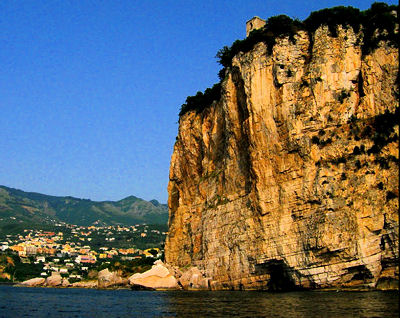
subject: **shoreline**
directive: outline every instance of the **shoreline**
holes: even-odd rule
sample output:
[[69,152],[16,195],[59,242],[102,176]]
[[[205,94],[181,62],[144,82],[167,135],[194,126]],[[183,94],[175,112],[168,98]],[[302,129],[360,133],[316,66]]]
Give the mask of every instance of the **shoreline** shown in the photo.
[[18,284],[20,283],[16,282],[0,282],[0,286],[3,285],[12,285],[10,286]]
[[44,288],[67,289],[80,289],[103,290],[122,290],[141,291],[139,292],[146,291],[162,292],[169,291],[196,292],[259,292],[276,294],[280,294],[298,292],[302,293],[319,292],[352,292],[360,292],[364,293],[371,292],[399,292],[400,290],[399,288],[395,289],[384,289],[362,288],[335,288],[313,289],[294,290],[278,291],[272,291],[259,289],[239,290],[231,290],[227,289],[223,290],[198,290],[190,289],[192,290],[180,289],[165,289],[167,288],[153,289],[149,288],[145,289],[136,289],[131,286],[121,286],[104,288],[102,287],[93,287],[71,286],[31,286],[25,285],[18,283],[0,283],[0,285],[27,288]]

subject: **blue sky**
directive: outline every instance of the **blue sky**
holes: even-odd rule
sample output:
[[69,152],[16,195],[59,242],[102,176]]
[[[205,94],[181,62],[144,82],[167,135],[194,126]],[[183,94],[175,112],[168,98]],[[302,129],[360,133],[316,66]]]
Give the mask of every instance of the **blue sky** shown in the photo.
[[[166,202],[169,165],[178,126],[178,113],[187,96],[211,86],[218,81],[217,73],[220,68],[215,59],[216,52],[222,47],[245,37],[245,21],[256,15],[265,18],[280,14],[304,19],[313,11],[338,5],[350,5],[363,9],[369,8],[373,1],[251,1],[214,1],[171,1],[165,0],[143,1],[59,0],[49,1],[25,0],[21,1],[1,0],[0,8],[0,185],[53,195],[68,195],[95,200],[118,200],[130,195]],[[386,1],[394,5],[398,1]]]

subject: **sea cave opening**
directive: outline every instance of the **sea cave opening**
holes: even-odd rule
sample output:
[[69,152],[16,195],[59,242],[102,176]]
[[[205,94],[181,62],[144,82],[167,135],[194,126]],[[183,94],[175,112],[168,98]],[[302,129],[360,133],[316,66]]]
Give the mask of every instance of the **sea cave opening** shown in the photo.
[[281,292],[297,290],[298,288],[295,283],[291,275],[291,271],[289,267],[283,260],[270,260],[265,263],[259,264],[256,265],[257,271],[270,275],[270,279],[267,283],[266,288],[269,291],[277,292]]

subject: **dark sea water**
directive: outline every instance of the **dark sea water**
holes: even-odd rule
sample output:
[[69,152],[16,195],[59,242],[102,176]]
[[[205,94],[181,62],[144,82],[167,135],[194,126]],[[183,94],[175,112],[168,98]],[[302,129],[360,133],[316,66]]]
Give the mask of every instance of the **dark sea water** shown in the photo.
[[255,292],[201,292],[173,291],[163,292],[119,290],[62,289],[48,288],[27,288],[2,285],[0,289],[0,317],[84,317],[97,318],[104,317],[108,318],[115,317],[308,317],[399,317],[399,292],[301,292],[279,293]]

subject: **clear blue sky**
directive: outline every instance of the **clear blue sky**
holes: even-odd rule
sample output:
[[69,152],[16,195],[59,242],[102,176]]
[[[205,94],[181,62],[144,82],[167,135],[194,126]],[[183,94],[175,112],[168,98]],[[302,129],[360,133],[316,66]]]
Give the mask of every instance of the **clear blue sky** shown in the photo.
[[177,131],[178,111],[185,98],[218,82],[217,73],[220,68],[215,59],[216,52],[222,47],[245,37],[245,21],[256,15],[265,18],[279,14],[305,19],[311,11],[338,5],[350,5],[363,9],[369,8],[373,1],[315,1],[191,0],[126,1],[76,0],[40,0],[0,0],[0,185],[53,195],[68,195],[95,200],[118,200],[130,195],[166,202],[169,165]]

